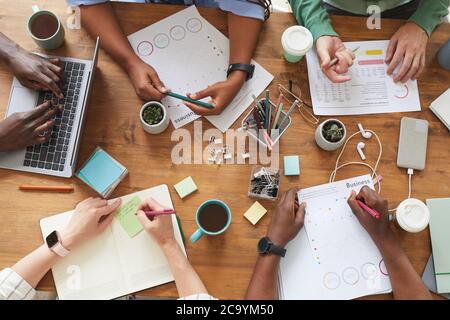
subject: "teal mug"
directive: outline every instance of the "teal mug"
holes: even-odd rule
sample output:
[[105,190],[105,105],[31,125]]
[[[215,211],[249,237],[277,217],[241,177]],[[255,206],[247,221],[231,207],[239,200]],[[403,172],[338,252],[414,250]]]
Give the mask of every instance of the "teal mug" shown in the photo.
[[[223,233],[227,230],[230,225],[231,221],[231,211],[227,205],[223,201],[217,200],[208,200],[201,204],[197,210],[196,215],[196,222],[199,227],[196,232],[191,235],[190,240],[193,243],[197,242],[203,235],[209,235],[214,236],[219,235]],[[218,209],[216,208],[220,206],[220,210],[213,212],[214,208]]]
[[38,46],[44,49],[50,50],[55,49],[59,47],[64,43],[65,33],[64,29],[62,24],[56,15],[50,11],[46,10],[40,10],[37,5],[32,6],[33,13],[28,20],[27,28],[30,35],[35,42]]

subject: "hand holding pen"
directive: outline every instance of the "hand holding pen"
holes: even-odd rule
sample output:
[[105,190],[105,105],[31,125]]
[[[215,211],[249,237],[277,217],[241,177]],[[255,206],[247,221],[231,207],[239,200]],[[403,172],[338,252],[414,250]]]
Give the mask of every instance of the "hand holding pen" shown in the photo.
[[389,225],[388,202],[384,199],[375,191],[366,186],[364,186],[357,195],[353,190],[347,202],[360,223],[367,231],[375,242],[376,241],[381,240],[392,233]]
[[[148,198],[139,205],[138,210],[136,214],[139,221],[144,228],[148,233],[161,247],[167,244],[175,244],[176,242],[173,229],[172,220],[171,214],[175,213],[174,212],[172,209],[166,208],[152,198]],[[153,219],[151,219],[146,215],[145,211],[152,213]],[[173,211],[172,213],[168,214],[168,210]]]
[[339,37],[333,36],[321,36],[316,42],[316,48],[321,68],[325,75],[334,83],[343,83],[351,80],[351,77],[347,73],[349,69],[353,64],[355,59],[355,54],[351,50],[347,49]]
[[197,114],[205,116],[208,115],[217,115],[221,113],[233,100],[239,92],[245,82],[245,77],[239,80],[238,75],[231,74],[227,80],[215,83],[200,91],[195,93],[188,93],[187,96],[188,97],[195,100],[201,100],[206,98],[210,98],[209,104],[211,104],[214,108],[206,108],[190,102],[185,102],[185,105],[189,107],[193,111]]

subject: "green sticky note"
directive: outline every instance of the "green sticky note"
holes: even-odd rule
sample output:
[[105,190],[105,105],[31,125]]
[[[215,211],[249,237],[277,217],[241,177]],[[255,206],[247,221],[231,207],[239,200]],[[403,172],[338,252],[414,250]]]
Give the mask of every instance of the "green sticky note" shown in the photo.
[[120,207],[117,212],[115,217],[120,223],[131,239],[144,229],[143,228],[135,214],[141,202],[141,200],[137,195],[125,204]]
[[284,159],[284,175],[287,176],[292,176],[299,175],[300,173],[300,164],[299,157],[295,155],[293,156],[285,156]]
[[182,199],[192,193],[197,190],[197,187],[191,176],[189,176],[174,186],[177,192]]

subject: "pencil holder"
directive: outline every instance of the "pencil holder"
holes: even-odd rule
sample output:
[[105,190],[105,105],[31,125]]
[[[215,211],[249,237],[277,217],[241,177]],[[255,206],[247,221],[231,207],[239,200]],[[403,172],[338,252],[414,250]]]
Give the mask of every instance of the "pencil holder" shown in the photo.
[[[288,116],[282,124],[281,122],[286,116],[286,112],[282,111],[280,115],[280,122],[281,126],[278,129],[278,135],[272,139],[272,147],[277,144],[280,139],[290,126],[291,124],[291,116]],[[268,147],[266,143],[262,134],[260,134],[258,128],[253,130],[247,130],[247,134],[253,139],[266,148]],[[245,128],[247,123],[255,123],[252,109],[244,118],[242,121],[242,127]],[[272,109],[272,113],[274,113],[276,109],[276,106],[271,100],[270,103]],[[258,101],[261,105],[265,103],[265,98]],[[268,134],[271,135],[270,131]]]
[[251,171],[249,187],[248,192],[248,196],[254,198],[273,201],[278,198],[280,182],[280,170],[273,168],[258,166],[253,166]]

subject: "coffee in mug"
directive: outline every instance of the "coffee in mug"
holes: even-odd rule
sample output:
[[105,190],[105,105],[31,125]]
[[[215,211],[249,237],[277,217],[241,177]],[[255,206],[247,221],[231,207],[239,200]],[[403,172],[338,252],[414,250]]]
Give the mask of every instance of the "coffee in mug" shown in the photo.
[[200,210],[198,218],[200,226],[207,231],[215,233],[221,230],[227,225],[228,221],[228,214],[225,208],[217,203],[212,203],[205,206]]
[[64,42],[65,32],[63,26],[57,16],[53,13],[49,11],[45,10],[41,10],[36,6],[32,7],[34,13],[30,17],[28,21],[28,31],[30,35],[36,43],[39,46],[44,49],[55,49],[61,46]]
[[58,19],[52,15],[48,14],[42,14],[37,16],[32,20],[31,25],[31,33],[37,38],[42,39],[46,39],[51,37],[57,33],[58,27]]
[[226,231],[229,226],[231,222],[231,212],[228,206],[223,202],[219,200],[208,200],[201,205],[197,210],[196,215],[196,220],[199,228],[190,238],[191,242],[196,243],[204,234],[213,236],[221,234]]

